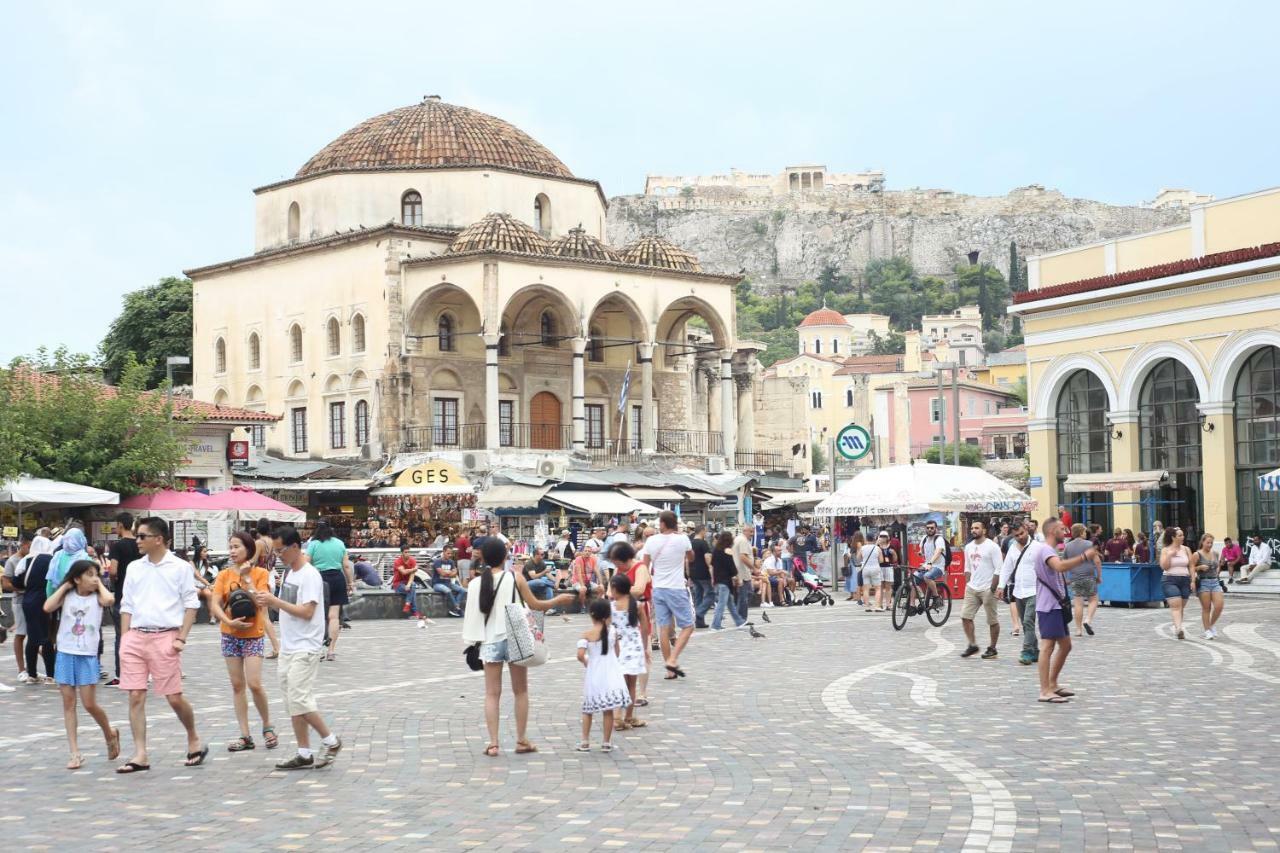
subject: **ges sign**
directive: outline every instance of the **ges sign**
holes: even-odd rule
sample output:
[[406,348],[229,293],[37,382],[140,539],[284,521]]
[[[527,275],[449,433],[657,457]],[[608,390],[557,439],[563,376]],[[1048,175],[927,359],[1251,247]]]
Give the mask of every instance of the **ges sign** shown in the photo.
[[442,462],[428,462],[405,469],[398,476],[395,482],[396,487],[444,486],[466,486],[468,481],[452,466]]

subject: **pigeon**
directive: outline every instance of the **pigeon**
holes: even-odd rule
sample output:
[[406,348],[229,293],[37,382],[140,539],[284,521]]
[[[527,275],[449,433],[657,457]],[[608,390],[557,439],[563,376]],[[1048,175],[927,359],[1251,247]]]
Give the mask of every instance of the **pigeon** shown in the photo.
[[766,613],[761,613],[762,618],[766,623],[770,623],[771,621],[768,614]]
[[764,638],[765,635],[757,631],[754,627],[753,623],[746,623],[746,627],[747,627],[749,631],[749,635],[754,639],[760,638]]

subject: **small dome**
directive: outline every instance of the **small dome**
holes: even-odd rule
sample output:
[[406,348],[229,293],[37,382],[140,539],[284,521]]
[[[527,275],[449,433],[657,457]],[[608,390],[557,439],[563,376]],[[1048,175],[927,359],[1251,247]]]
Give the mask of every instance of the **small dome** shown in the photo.
[[621,251],[622,260],[630,263],[682,271],[701,272],[701,266],[696,256],[662,238],[655,235],[646,235],[632,242]]
[[849,326],[848,322],[843,315],[832,309],[824,307],[808,314],[800,323],[800,327],[823,326]]
[[562,257],[577,258],[615,262],[620,260],[618,252],[601,241],[587,234],[582,227],[578,227],[572,229],[565,235],[551,242],[549,248],[550,254]]
[[535,254],[547,254],[549,249],[547,240],[525,223],[506,213],[490,213],[480,220],[461,231],[448,248],[448,253],[489,250]]
[[393,110],[365,121],[340,136],[312,157],[297,173],[298,178],[334,170],[410,169],[418,168],[485,167],[508,168],[552,177],[571,178],[573,174],[554,154],[531,137],[506,121],[468,108],[444,103],[437,96],[428,96],[419,103]]

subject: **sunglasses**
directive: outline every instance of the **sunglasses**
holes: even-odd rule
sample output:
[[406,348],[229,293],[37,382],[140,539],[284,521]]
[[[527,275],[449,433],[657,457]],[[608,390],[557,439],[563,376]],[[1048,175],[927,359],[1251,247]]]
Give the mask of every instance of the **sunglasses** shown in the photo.
[[146,533],[138,533],[135,538],[142,540],[153,538],[157,538],[158,539],[163,538],[156,534]]

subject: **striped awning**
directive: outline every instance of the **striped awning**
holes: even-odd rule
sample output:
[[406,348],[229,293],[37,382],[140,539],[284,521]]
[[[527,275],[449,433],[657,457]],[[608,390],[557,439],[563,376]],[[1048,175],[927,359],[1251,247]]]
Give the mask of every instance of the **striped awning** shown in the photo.
[[1258,487],[1260,491],[1280,491],[1280,467],[1267,474],[1259,476],[1258,481]]

